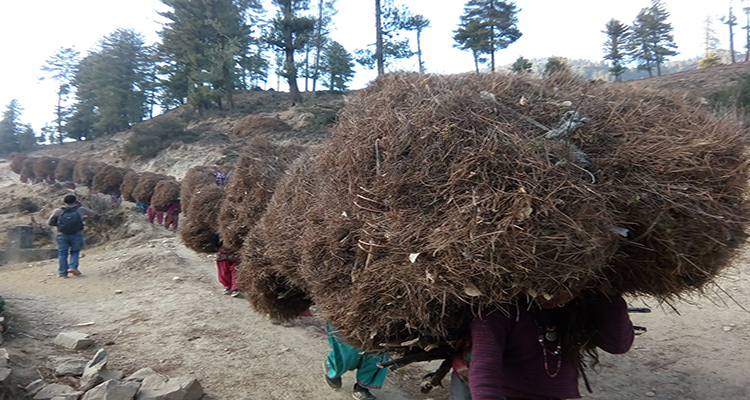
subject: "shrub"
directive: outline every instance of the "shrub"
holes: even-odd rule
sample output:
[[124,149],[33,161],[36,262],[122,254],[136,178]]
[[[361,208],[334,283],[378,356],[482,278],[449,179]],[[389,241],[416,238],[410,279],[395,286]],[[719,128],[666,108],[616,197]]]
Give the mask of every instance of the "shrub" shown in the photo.
[[741,114],[750,115],[750,74],[745,74],[735,84],[728,88],[714,93],[708,96],[708,101],[710,106],[715,109],[723,109],[736,110]]
[[18,211],[24,213],[34,213],[40,210],[40,206],[34,202],[31,198],[24,197],[20,199],[17,205]]
[[186,124],[177,118],[167,117],[163,117],[141,123],[137,125],[133,128],[133,132],[128,141],[124,144],[123,149],[126,155],[143,159],[149,159],[155,157],[161,151],[169,147],[172,143],[179,142],[187,143],[197,140],[196,134],[186,129]]

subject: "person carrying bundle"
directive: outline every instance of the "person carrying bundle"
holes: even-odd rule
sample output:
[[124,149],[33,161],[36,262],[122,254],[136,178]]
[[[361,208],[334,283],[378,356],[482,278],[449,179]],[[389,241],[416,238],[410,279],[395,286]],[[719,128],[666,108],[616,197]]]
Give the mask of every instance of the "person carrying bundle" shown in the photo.
[[178,230],[179,219],[179,215],[181,211],[181,205],[180,198],[172,201],[165,207],[164,212],[164,225],[168,230],[171,226],[174,230]]
[[327,323],[326,328],[328,340],[332,348],[323,364],[326,382],[332,389],[339,390],[342,386],[341,376],[348,371],[356,371],[356,382],[353,387],[352,398],[359,400],[378,400],[369,390],[381,388],[389,369],[379,367],[378,364],[388,360],[388,355],[384,353],[379,355],[367,354],[342,340],[331,325]]
[[590,389],[584,373],[584,355],[590,355],[597,364],[596,347],[613,354],[622,354],[629,350],[634,339],[634,329],[628,315],[627,305],[622,297],[610,289],[587,291],[576,297],[571,295],[557,296],[547,299],[541,296],[529,299],[525,296],[519,296],[503,310],[474,318],[471,325],[471,347],[453,359],[454,372],[451,379],[450,400],[503,400],[524,399],[547,400],[567,398],[580,398],[578,387],[579,374],[583,376],[586,387]]
[[157,223],[162,224],[164,220],[164,212],[162,211],[157,211],[154,207],[149,205],[146,212],[147,212],[147,217],[149,222],[152,223],[154,222],[154,219],[156,219]]

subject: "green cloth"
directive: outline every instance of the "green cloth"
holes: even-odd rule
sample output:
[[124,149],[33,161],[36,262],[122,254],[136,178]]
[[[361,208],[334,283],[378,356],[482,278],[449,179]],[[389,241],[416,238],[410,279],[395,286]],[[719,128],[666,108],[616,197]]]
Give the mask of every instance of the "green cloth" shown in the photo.
[[326,328],[328,339],[332,349],[327,358],[326,363],[328,378],[335,378],[339,377],[348,371],[352,371],[356,370],[356,375],[357,383],[361,386],[370,389],[377,389],[381,388],[385,380],[388,369],[378,367],[376,364],[390,360],[386,353],[376,355],[368,354],[364,354],[359,350],[341,339],[330,324],[327,324]]

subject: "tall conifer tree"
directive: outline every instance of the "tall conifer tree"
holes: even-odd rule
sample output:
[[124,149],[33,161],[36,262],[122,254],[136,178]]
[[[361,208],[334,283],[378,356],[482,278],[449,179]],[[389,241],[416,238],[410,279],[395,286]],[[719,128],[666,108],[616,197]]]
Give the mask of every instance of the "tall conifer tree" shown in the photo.
[[513,1],[487,0],[469,0],[464,6],[464,13],[461,17],[462,27],[467,27],[473,22],[472,29],[464,31],[478,36],[476,41],[483,44],[479,49],[490,57],[491,71],[495,72],[495,51],[506,48],[523,36],[517,26],[518,21],[517,16],[519,10]]

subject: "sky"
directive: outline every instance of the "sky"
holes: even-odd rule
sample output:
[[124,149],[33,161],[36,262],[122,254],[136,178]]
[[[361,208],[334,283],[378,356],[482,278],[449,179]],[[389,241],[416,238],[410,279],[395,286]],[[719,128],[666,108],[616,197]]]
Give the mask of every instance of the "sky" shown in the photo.
[[[84,55],[95,47],[101,38],[120,28],[132,29],[144,35],[147,44],[157,43],[162,20],[156,12],[168,9],[158,0],[0,0],[0,52],[3,56],[0,71],[3,82],[0,86],[0,113],[12,99],[18,100],[22,108],[21,123],[30,123],[36,132],[54,120],[57,84],[50,80],[40,80],[45,74],[39,69],[60,47],[73,47]],[[520,56],[530,59],[554,56],[602,61],[605,25],[612,17],[626,24],[632,23],[640,9],[650,6],[650,0],[516,0],[521,38],[507,48],[496,53],[496,66],[511,64]],[[457,50],[452,39],[466,0],[396,0],[397,4],[406,5],[413,14],[421,14],[432,22],[423,33],[422,42],[423,63],[429,73],[459,73],[474,70],[471,52]],[[671,60],[687,59],[702,55],[705,21],[708,16],[717,18],[727,14],[731,0],[664,0],[679,54]],[[374,2],[370,0],[337,0],[338,13],[335,17],[332,38],[344,46],[350,53],[374,45]],[[742,7],[750,6],[750,0],[733,0],[736,15],[740,15],[740,25],[735,28],[735,49],[742,51],[744,31],[738,28],[744,25]],[[351,89],[362,88],[376,77],[376,73],[357,66],[355,79],[350,84]],[[720,48],[728,48],[728,28],[716,20],[713,25],[720,40]],[[395,65],[395,69],[414,71],[419,70],[415,58]],[[277,88],[276,79],[269,79],[267,88]],[[301,79],[298,84],[304,89],[304,83]],[[286,90],[284,82],[279,89]]]

